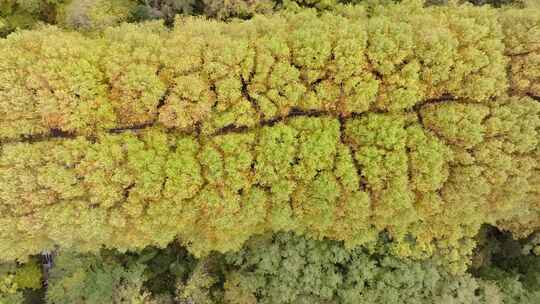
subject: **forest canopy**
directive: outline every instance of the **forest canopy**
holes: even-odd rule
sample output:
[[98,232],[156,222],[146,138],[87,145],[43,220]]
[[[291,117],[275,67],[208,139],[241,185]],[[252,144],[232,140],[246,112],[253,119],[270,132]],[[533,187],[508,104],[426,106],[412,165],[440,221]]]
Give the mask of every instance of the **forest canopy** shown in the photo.
[[[20,303],[33,290],[39,294],[41,275],[37,255],[44,251],[58,252],[45,297],[51,303],[399,303],[493,303],[536,303],[539,284],[540,170],[540,7],[531,2],[453,3],[410,1],[213,1],[58,0],[36,1],[0,1],[0,19],[5,37],[0,41],[0,262],[0,304]],[[147,264],[153,259],[164,259],[175,269],[159,272]],[[176,285],[158,287],[159,275],[167,272]],[[97,292],[106,285],[117,287]],[[75,285],[82,288],[65,293]]]

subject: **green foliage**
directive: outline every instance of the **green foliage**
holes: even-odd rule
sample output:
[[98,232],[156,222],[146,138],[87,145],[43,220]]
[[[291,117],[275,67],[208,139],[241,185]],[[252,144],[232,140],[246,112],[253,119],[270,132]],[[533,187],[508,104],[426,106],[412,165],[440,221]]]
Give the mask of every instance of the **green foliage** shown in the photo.
[[81,303],[109,303],[116,304],[125,303],[150,304],[151,302],[145,300],[149,297],[142,292],[142,285],[145,279],[143,275],[144,269],[142,265],[125,266],[115,261],[113,257],[102,256],[82,255],[69,252],[63,252],[55,258],[55,266],[50,273],[49,284],[46,297],[47,303],[53,304],[70,303],[68,304]]
[[[369,247],[347,248],[343,242],[327,240],[316,240],[290,232],[260,235],[252,238],[237,252],[210,255],[202,259],[194,259],[175,243],[164,249],[147,248],[139,252],[121,253],[104,249],[95,255],[62,251],[57,255],[50,275],[46,298],[47,303],[113,303],[146,304],[200,303],[217,304],[310,303],[455,303],[472,304],[535,303],[539,300],[540,261],[532,248],[539,242],[535,236],[519,241],[513,240],[508,233],[503,233],[492,227],[483,227],[478,237],[479,246],[475,251],[475,262],[469,273],[453,274],[439,264],[438,257],[422,260],[395,257],[392,252],[393,242],[383,234]],[[26,265],[4,264],[0,266],[2,273],[0,303],[23,303],[23,294],[13,278],[27,272],[24,268],[35,268],[36,263]]]
[[491,282],[499,288],[504,303],[536,303],[540,298],[540,256],[530,249],[535,246],[535,240],[534,236],[530,238],[517,241],[511,238],[509,234],[504,234],[496,230],[487,228],[481,231],[479,243],[475,257],[477,264],[473,269],[477,276],[483,280]]
[[41,273],[41,267],[37,260],[32,260],[20,266],[16,271],[13,280],[14,284],[16,284],[18,288],[24,289],[26,288],[35,290],[40,289],[42,284],[41,279],[42,274]]
[[56,22],[65,28],[85,31],[92,30],[101,30],[109,26],[116,25],[122,22],[127,21],[135,7],[135,0],[117,0],[113,1],[101,0],[71,0],[59,8]]
[[399,260],[394,258],[386,252],[371,253],[361,249],[346,250],[340,242],[316,241],[304,238],[288,233],[281,233],[276,235],[256,238],[247,243],[243,250],[226,255],[227,267],[224,298],[226,303],[448,303],[503,303],[493,301],[487,302],[482,299],[483,284],[467,274],[458,276],[451,275],[435,265],[432,261]]
[[216,303],[214,295],[215,290],[214,286],[218,281],[217,277],[211,272],[215,270],[216,265],[213,265],[219,260],[209,258],[199,261],[191,273],[189,277],[185,282],[181,281],[176,285],[177,295],[176,300],[183,304],[192,303],[211,304]]
[[25,296],[24,292],[31,289],[36,290],[41,288],[41,270],[39,265],[36,260],[33,259],[24,264],[6,263],[0,265],[0,304],[20,304],[25,303]]
[[2,19],[2,26],[0,26],[0,34],[2,37],[18,29],[25,29],[30,28],[40,22],[55,23],[55,11],[57,6],[65,2],[65,0],[2,0],[0,3],[0,19]]
[[163,18],[167,21],[173,21],[175,14],[181,14],[192,15],[196,13],[195,11],[198,4],[196,0],[169,0],[151,1],[145,0],[143,1],[139,1],[138,0],[139,4],[135,12],[135,18],[140,19],[148,19]]

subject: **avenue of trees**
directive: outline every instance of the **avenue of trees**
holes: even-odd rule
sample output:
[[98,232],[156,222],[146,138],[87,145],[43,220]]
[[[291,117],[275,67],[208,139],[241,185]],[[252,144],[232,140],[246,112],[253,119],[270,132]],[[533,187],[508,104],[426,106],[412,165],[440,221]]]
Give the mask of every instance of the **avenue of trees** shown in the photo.
[[[540,37],[540,7],[526,1],[456,3],[411,1],[244,1],[188,0],[176,1],[0,0],[0,73],[0,304],[33,303],[38,297],[50,304],[69,303],[245,303],[536,303],[540,302]],[[44,250],[55,251],[56,258],[45,288],[38,254]]]

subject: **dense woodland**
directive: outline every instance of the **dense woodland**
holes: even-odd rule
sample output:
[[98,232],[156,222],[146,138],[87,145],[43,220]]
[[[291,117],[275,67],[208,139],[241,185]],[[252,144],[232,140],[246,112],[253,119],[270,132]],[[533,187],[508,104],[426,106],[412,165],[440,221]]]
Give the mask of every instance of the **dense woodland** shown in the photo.
[[[486,303],[540,304],[540,5],[537,1],[297,0],[0,0],[0,185],[0,304],[40,303],[55,304],[226,304]],[[53,252],[52,268],[42,266],[42,252]]]

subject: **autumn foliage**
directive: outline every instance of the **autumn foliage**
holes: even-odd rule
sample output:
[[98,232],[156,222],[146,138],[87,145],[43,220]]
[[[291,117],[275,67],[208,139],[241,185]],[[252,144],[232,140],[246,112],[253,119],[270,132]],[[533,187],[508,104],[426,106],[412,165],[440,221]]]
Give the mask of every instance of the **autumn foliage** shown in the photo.
[[54,245],[85,251],[97,251],[103,246],[123,250],[144,248],[149,245],[163,246],[178,238],[196,255],[203,256],[214,250],[224,252],[239,249],[250,236],[271,231],[292,231],[318,239],[343,240],[348,247],[373,244],[383,231],[392,237],[391,252],[399,257],[426,258],[436,256],[454,271],[463,270],[475,245],[474,238],[483,223],[512,231],[517,237],[526,236],[540,227],[540,45],[540,11],[466,6],[425,8],[414,3],[388,5],[367,11],[361,6],[347,7],[331,12],[287,12],[227,23],[196,18],[178,18],[172,30],[157,21],[108,27],[99,35],[88,35],[47,26],[39,30],[17,32],[0,41],[0,235],[0,260],[20,259]]

